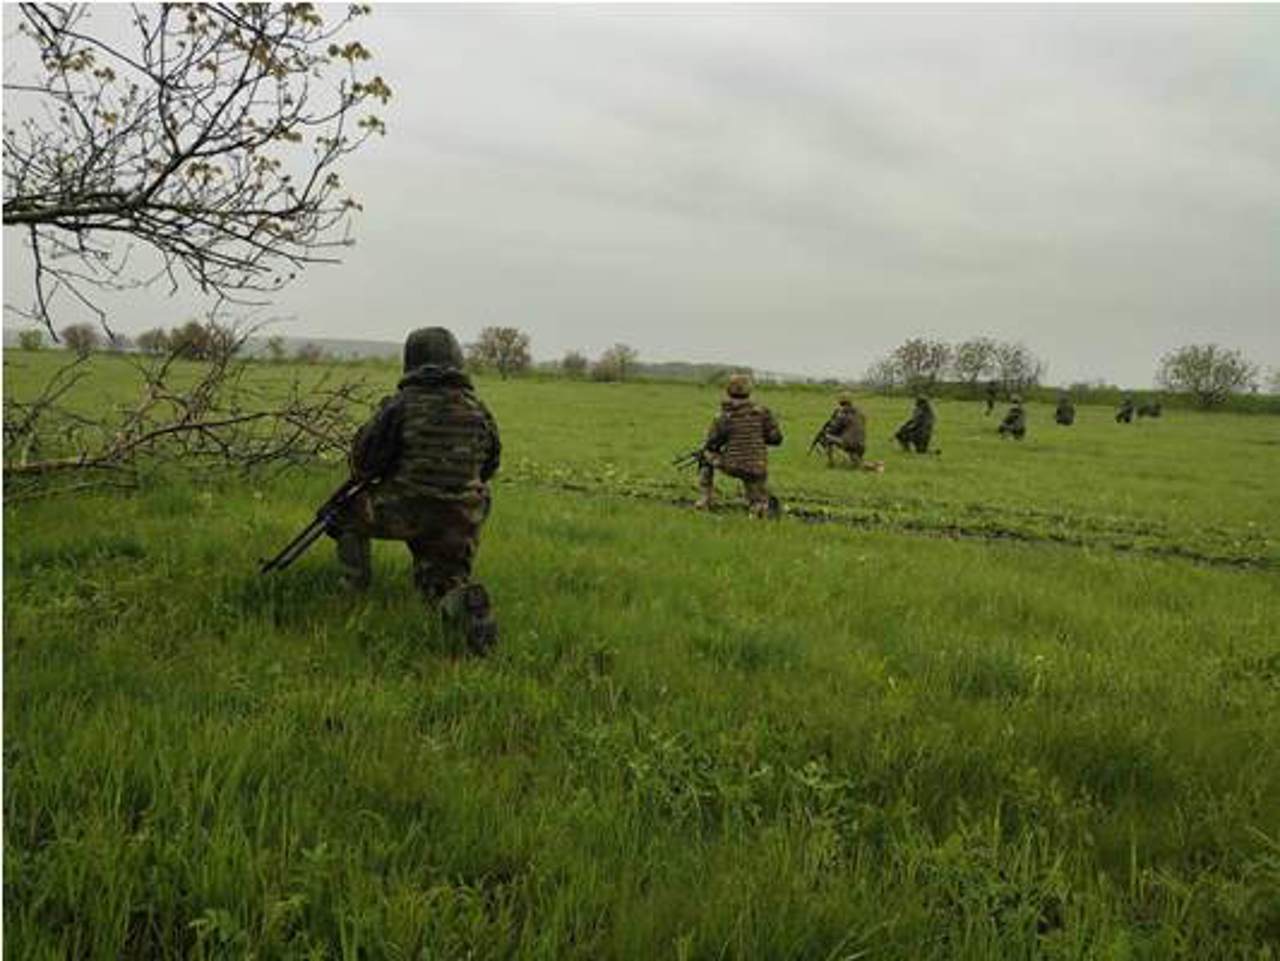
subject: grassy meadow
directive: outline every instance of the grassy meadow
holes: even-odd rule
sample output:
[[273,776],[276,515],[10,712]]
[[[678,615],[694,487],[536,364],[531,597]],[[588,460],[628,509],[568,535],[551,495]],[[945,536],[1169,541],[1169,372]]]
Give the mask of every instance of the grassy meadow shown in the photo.
[[[715,513],[692,512],[696,481],[669,461],[699,441],[719,401],[711,386],[478,379],[503,431],[504,459],[476,569],[495,597],[503,638],[490,658],[466,658],[417,603],[402,545],[375,545],[375,587],[365,596],[344,594],[327,540],[283,574],[259,578],[256,562],[284,544],[344,475],[338,462],[278,477],[156,478],[135,493],[82,495],[4,504],[4,947],[14,958],[727,959],[1280,959],[1280,418],[1169,410],[1163,419],[1116,426],[1109,407],[1080,407],[1076,427],[1057,428],[1047,405],[1030,405],[1028,439],[1002,442],[979,402],[940,401],[935,456],[904,455],[887,441],[911,402],[868,397],[869,456],[887,461],[883,475],[828,468],[805,448],[834,401],[815,389],[759,389],[787,436],[771,463],[771,486],[789,511],[778,523],[749,520],[730,482]],[[132,388],[122,359],[100,357],[75,397],[87,410],[128,401]],[[5,397],[29,396],[56,358],[6,351]],[[390,367],[351,368],[329,373],[394,384]],[[320,371],[261,366],[263,384]]]

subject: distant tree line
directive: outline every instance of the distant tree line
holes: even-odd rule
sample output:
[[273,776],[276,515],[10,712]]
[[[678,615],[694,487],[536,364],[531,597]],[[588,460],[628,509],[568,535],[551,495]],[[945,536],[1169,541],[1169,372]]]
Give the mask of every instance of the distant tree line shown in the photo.
[[1026,390],[1039,384],[1047,369],[1047,364],[1021,343],[997,341],[987,337],[976,337],[953,346],[943,341],[924,338],[911,338],[871,365],[864,378],[867,385],[877,390],[903,390],[929,392],[944,382],[959,382],[976,396],[986,383],[994,382],[1005,395]]
[[634,375],[639,353],[633,348],[623,343],[617,343],[603,352],[599,358],[590,366],[590,375],[593,380],[602,382],[625,381]]
[[[862,381],[866,387],[881,392],[905,391],[980,397],[992,383],[1000,394],[1028,393],[1041,384],[1048,366],[1023,343],[976,337],[954,345],[941,340],[918,337],[908,339],[869,367]],[[1262,370],[1240,352],[1216,344],[1184,345],[1163,355],[1154,378],[1158,386],[1205,409],[1224,405],[1232,396],[1261,388]],[[196,361],[239,351],[245,334],[215,321],[190,321],[172,328],[151,328],[131,340],[120,333],[105,339],[100,327],[86,323],[72,324],[58,332],[64,348],[82,355],[98,350],[133,350],[154,354],[173,353]],[[503,379],[532,369],[531,336],[515,326],[486,326],[466,349],[466,363],[471,370],[495,370]],[[593,361],[579,350],[569,350],[553,368],[564,377],[608,382],[629,380],[639,371],[638,352],[626,343],[615,343]],[[283,337],[275,334],[265,342],[265,357],[272,362],[321,363],[335,359],[314,342],[304,342],[290,355]],[[1097,380],[1072,384],[1068,389],[1078,396],[1120,394],[1122,389]],[[29,329],[19,333],[19,348],[34,351],[45,346],[41,330]],[[1280,368],[1272,368],[1266,384],[1272,393],[1280,395]],[[717,367],[705,382],[721,381],[723,372]]]
[[[192,320],[182,325],[168,329],[156,327],[140,334],[134,339],[137,350],[151,354],[174,354],[191,360],[204,360],[225,354],[229,356],[239,352],[247,339],[246,332],[212,321],[199,322]],[[290,361],[308,364],[320,363],[331,359],[328,353],[318,345],[310,341],[302,343],[290,355],[284,337],[277,334],[267,338],[264,351],[267,360],[274,363]]]
[[244,335],[231,327],[210,320],[203,322],[191,320],[183,324],[167,329],[156,327],[143,332],[135,337],[135,346],[141,352],[151,354],[171,354],[193,360],[206,360],[218,356],[230,356],[238,352],[243,343]]
[[[81,356],[100,350],[119,352],[132,348],[133,344],[129,337],[119,332],[114,332],[105,336],[101,327],[85,323],[77,323],[63,327],[58,333],[59,338],[65,348]],[[26,330],[19,335],[19,344],[22,349],[41,349],[43,345],[43,333],[39,330]]]
[[[1022,343],[998,341],[987,337],[976,337],[953,346],[941,340],[910,338],[894,349],[890,354],[872,364],[864,378],[865,385],[874,390],[888,392],[898,390],[931,393],[958,386],[963,394],[979,397],[987,384],[995,384],[1000,394],[1026,393],[1041,384],[1048,366]],[[1155,383],[1167,391],[1186,396],[1203,409],[1222,405],[1235,394],[1258,389],[1261,370],[1238,351],[1212,344],[1182,346],[1162,356],[1155,375]],[[1097,382],[1071,385],[1075,392],[1117,389]],[[1271,388],[1280,393],[1280,370],[1273,373]]]
[[[529,335],[517,328],[506,326],[487,326],[482,329],[474,342],[466,346],[466,359],[469,369],[477,371],[496,371],[504,380],[511,376],[528,372],[533,366]],[[624,381],[635,375],[639,353],[632,347],[623,343],[615,343],[593,361],[580,351],[570,349],[557,364],[559,374],[571,378],[590,378],[597,381]]]
[[628,380],[636,375],[638,366],[638,350],[624,343],[617,343],[601,353],[599,357],[593,361],[580,351],[570,350],[566,352],[556,366],[560,374],[571,379],[583,379],[588,377],[593,380],[601,382],[619,382]]

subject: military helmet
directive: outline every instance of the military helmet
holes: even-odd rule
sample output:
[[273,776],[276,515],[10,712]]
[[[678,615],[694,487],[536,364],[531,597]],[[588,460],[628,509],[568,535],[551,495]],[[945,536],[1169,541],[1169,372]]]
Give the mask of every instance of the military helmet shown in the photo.
[[919,407],[928,405],[928,399],[923,395],[918,395],[915,399],[915,404]]
[[846,391],[840,391],[837,395],[836,399],[839,406],[851,406],[852,402],[852,397],[850,393]]
[[742,373],[735,373],[729,377],[726,386],[726,392],[730,397],[741,398],[745,398],[750,395],[752,387],[751,379],[749,375]]
[[424,365],[430,365],[462,369],[464,365],[462,350],[456,338],[448,329],[441,327],[418,328],[410,333],[405,342],[404,351],[404,370],[407,372]]
[[1015,405],[1022,405],[1022,399],[1020,394],[1013,394],[1011,397],[1011,402]]

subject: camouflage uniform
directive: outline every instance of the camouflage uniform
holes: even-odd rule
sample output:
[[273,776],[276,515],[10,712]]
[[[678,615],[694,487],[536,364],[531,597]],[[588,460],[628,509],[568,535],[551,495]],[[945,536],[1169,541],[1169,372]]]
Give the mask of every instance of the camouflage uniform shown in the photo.
[[1012,399],[1012,405],[999,426],[998,433],[1002,438],[1011,436],[1017,440],[1022,440],[1026,432],[1026,417],[1021,398],[1015,395]]
[[696,506],[702,509],[710,508],[714,497],[714,474],[716,469],[742,481],[749,508],[753,516],[764,517],[770,512],[770,498],[767,486],[767,447],[782,444],[782,433],[773,415],[767,408],[749,401],[751,381],[744,375],[733,375],[725,389],[728,396],[721,406],[721,411],[711,423],[703,447],[704,456],[700,469],[701,496]]
[[1131,423],[1133,419],[1135,408],[1134,402],[1132,397],[1126,396],[1123,401],[1115,416],[1116,423]]
[[1075,415],[1075,406],[1070,397],[1064,394],[1059,397],[1055,413],[1055,420],[1059,425],[1070,426],[1074,423]]
[[986,392],[986,403],[985,414],[990,415],[994,407],[998,393],[998,384],[994,381],[987,383]]
[[862,411],[854,405],[849,397],[841,396],[838,401],[838,405],[824,427],[822,441],[826,451],[828,466],[834,466],[833,450],[838,449],[845,451],[854,466],[860,466],[866,450],[866,418]]
[[913,449],[918,453],[927,453],[935,420],[934,412],[926,397],[916,397],[915,408],[910,419],[900,427],[894,436],[905,452]]
[[1153,402],[1148,402],[1138,406],[1136,412],[1139,419],[1146,417],[1157,418],[1161,417],[1162,413],[1162,404],[1157,401]]
[[376,415],[357,432],[350,456],[353,477],[379,480],[350,503],[328,532],[336,539],[338,559],[348,585],[364,589],[371,581],[370,538],[403,540],[412,552],[414,583],[430,605],[439,604],[446,618],[464,628],[472,647],[481,651],[496,642],[497,627],[490,615],[488,595],[483,586],[469,580],[480,532],[490,508],[489,480],[499,467],[500,443],[497,425],[462,370],[462,353],[452,334],[444,328],[426,328],[412,332],[405,344],[404,373],[395,395],[384,399]]

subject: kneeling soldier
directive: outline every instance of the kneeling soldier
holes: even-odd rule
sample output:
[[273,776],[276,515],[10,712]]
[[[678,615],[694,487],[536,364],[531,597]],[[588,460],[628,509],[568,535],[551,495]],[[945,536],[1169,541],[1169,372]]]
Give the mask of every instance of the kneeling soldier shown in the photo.
[[914,450],[922,454],[928,452],[935,420],[935,414],[926,397],[918,396],[915,402],[915,407],[911,417],[898,430],[894,436],[904,451]]
[[999,426],[998,433],[1002,438],[1011,436],[1018,440],[1022,440],[1026,431],[1026,417],[1020,396],[1014,395],[1011,399],[1012,405]]
[[412,554],[414,583],[431,607],[439,606],[447,624],[463,632],[472,651],[483,653],[497,641],[497,627],[485,587],[469,578],[480,532],[490,508],[489,480],[499,467],[500,443],[496,423],[463,371],[463,355],[456,339],[446,328],[434,327],[413,331],[404,343],[404,373],[395,395],[384,399],[377,413],[356,435],[350,456],[353,478],[375,480],[340,513],[328,531],[336,540],[338,559],[349,587],[365,589],[371,581],[370,538],[405,541]]
[[849,395],[841,393],[838,397],[838,404],[822,431],[821,443],[825,450],[829,467],[834,466],[833,452],[837,449],[844,451],[855,468],[861,466],[866,449],[866,418],[862,411],[853,404]]
[[765,407],[750,401],[751,379],[742,373],[730,376],[726,389],[727,399],[722,402],[720,412],[710,426],[703,447],[705,454],[700,469],[701,496],[695,506],[701,509],[710,509],[714,496],[714,473],[716,469],[742,481],[749,508],[753,516],[764,517],[769,513],[770,498],[767,487],[767,447],[782,444],[782,434],[773,414]]

